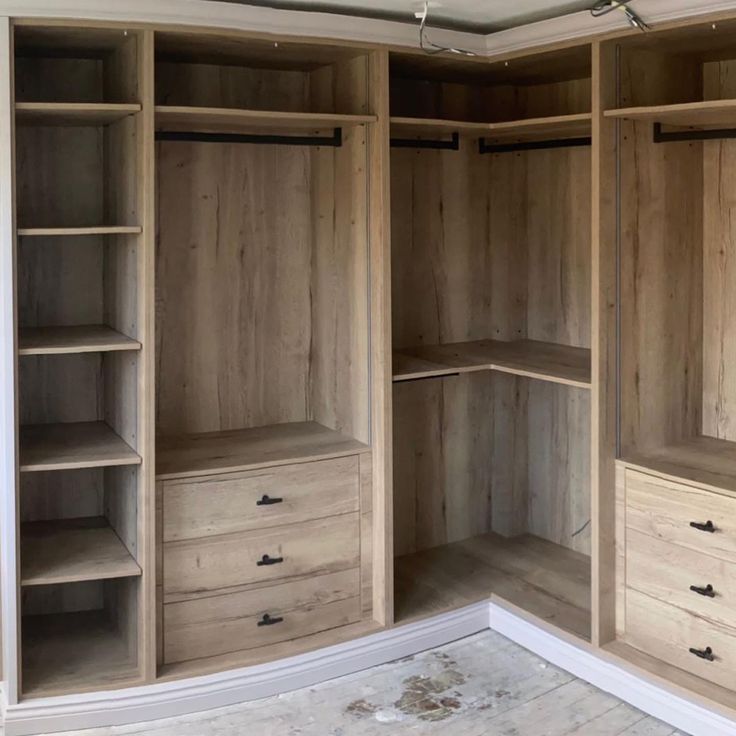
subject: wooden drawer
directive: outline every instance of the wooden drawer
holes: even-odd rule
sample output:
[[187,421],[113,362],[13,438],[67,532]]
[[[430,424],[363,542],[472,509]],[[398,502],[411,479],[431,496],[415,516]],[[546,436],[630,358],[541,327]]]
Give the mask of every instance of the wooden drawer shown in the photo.
[[[693,674],[730,689],[736,689],[736,630],[695,616],[682,609],[657,600],[634,590],[628,590],[626,596],[626,639],[629,644],[657,658]],[[714,661],[703,660],[689,651],[691,647],[703,652],[708,646],[712,649]]]
[[[647,535],[736,563],[736,499],[713,492],[665,480],[639,472],[626,470],[626,526]],[[716,531],[703,531],[693,527],[691,523],[704,524],[711,521]]]
[[[360,619],[359,570],[356,568],[280,585],[164,605],[164,656],[166,664],[260,647],[305,636],[355,622]],[[276,623],[263,625],[266,614]]]
[[[626,539],[626,570],[627,586],[648,595],[719,623],[736,626],[736,565],[729,562],[651,537],[629,528]],[[691,590],[691,585],[703,590],[712,585],[712,597]]]
[[[258,583],[283,581],[288,579],[359,567],[360,535],[359,513],[345,515],[263,530],[166,543],[163,547],[164,602],[197,596],[228,588],[241,587]],[[275,564],[262,564],[264,555],[279,562]]]
[[359,460],[357,456],[340,458],[194,479],[164,482],[163,496],[163,542],[225,534],[294,523],[357,511],[359,507]]

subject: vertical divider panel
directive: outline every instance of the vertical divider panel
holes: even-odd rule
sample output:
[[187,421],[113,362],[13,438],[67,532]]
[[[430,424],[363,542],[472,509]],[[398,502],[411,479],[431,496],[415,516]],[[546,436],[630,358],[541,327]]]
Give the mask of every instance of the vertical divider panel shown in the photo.
[[377,116],[377,121],[369,126],[369,209],[370,241],[371,361],[371,437],[373,468],[373,614],[376,621],[383,625],[391,625],[393,621],[393,564],[392,429],[392,372],[391,293],[389,154],[389,80],[388,51],[372,51],[369,56],[368,89],[370,111]]
[[617,364],[616,312],[617,300],[617,122],[604,117],[604,110],[617,105],[615,44],[594,43],[592,49],[592,274],[591,358],[592,362],[591,416],[592,626],[592,642],[597,647],[615,639],[615,469],[617,424],[616,419],[617,407],[616,386]]
[[143,572],[140,591],[138,612],[139,626],[139,662],[144,679],[150,681],[156,678],[156,616],[155,477],[155,327],[155,283],[155,168],[154,31],[141,31],[138,58],[140,99],[142,110],[139,116],[138,167],[138,190],[140,223],[142,230],[138,255],[138,338],[141,343],[138,395],[138,451],[142,459],[138,488],[139,492],[138,505],[139,564]]
[[19,641],[20,629],[19,596],[18,491],[18,451],[16,430],[17,402],[17,373],[15,283],[16,264],[15,249],[14,140],[13,91],[14,59],[10,19],[3,16],[0,20],[0,129],[0,356],[3,385],[0,394],[0,436],[2,451],[2,507],[0,519],[1,554],[0,579],[2,594],[2,661],[3,697],[7,704],[18,703],[20,673]]

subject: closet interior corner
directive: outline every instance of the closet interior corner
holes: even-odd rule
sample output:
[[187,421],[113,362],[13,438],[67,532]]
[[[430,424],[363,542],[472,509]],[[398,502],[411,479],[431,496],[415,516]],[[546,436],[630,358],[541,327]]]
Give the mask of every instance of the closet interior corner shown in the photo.
[[396,621],[401,623],[497,595],[585,639],[590,639],[590,559],[591,211],[591,47],[584,45],[495,64],[471,59],[442,59],[407,53],[391,54],[391,196],[394,382],[394,523]]

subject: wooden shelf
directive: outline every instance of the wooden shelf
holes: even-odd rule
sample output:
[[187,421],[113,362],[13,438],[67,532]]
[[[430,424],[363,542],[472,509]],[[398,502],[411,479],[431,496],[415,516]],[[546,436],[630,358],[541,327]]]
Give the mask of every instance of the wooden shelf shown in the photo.
[[494,596],[506,600],[543,619],[586,640],[590,639],[590,557],[531,535],[525,535],[509,539],[495,534],[486,534],[397,558],[395,562],[395,614],[397,623],[404,623],[462,607]]
[[353,455],[370,450],[367,445],[315,422],[289,423],[246,429],[198,434],[158,439],[156,449],[156,476],[160,479],[170,479],[185,476],[207,475],[216,472],[241,470]]
[[119,628],[103,610],[33,616],[24,616],[22,620],[23,684],[23,696],[28,698],[116,688],[140,683],[140,675],[135,659],[135,647],[130,647],[123,638]]
[[517,142],[576,137],[590,135],[593,116],[589,113],[576,114],[519,120],[494,123],[399,117],[391,117],[391,134],[397,136],[412,136],[447,135],[455,132],[475,135],[486,138],[488,143]]
[[482,340],[470,342],[427,346],[395,351],[393,359],[393,382],[444,376],[486,370],[493,370],[583,388],[589,388],[591,379],[590,351],[586,349],[529,340],[508,341]]
[[373,115],[354,115],[319,113],[283,112],[221,108],[170,106],[156,106],[156,130],[229,133],[247,132],[256,129],[280,129],[305,132],[346,127],[375,122],[377,118]]
[[138,341],[124,335],[109,327],[102,325],[87,325],[83,326],[62,326],[27,328],[21,328],[19,335],[19,355],[43,355],[136,350],[140,350],[141,345]]
[[42,471],[140,464],[141,458],[104,422],[70,423],[38,425],[23,425],[20,430],[20,472]]
[[28,125],[81,127],[107,125],[139,112],[142,108],[140,104],[88,103],[57,103],[35,102],[17,102],[15,105],[16,119],[18,123]]
[[605,117],[642,121],[656,122],[669,125],[693,127],[722,126],[736,126],[736,100],[716,100],[711,101],[655,106],[647,106],[613,109],[605,111]]
[[143,229],[139,226],[93,226],[89,227],[38,228],[18,228],[17,232],[18,236],[27,237],[37,237],[41,236],[50,237],[81,236],[114,235],[141,234]]
[[645,470],[652,471],[672,479],[694,482],[718,490],[725,490],[736,494],[736,443],[704,436],[700,436],[662,447],[627,454],[623,458],[623,462]]
[[141,576],[140,568],[118,536],[103,517],[24,523],[21,528],[21,586],[33,586]]

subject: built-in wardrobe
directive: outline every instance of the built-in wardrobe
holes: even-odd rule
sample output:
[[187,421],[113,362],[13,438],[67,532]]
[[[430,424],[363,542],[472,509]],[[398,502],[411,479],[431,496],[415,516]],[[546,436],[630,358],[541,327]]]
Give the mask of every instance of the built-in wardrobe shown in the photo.
[[721,20],[585,40],[489,58],[199,28],[13,19],[0,28],[7,67],[0,79],[0,165],[12,187],[0,186],[1,328],[10,376],[3,386],[2,645],[8,736],[58,728],[136,720],[156,697],[169,714],[235,699],[236,683],[274,678],[292,687],[306,671],[348,672],[340,657],[376,664],[380,647],[425,646],[487,627],[487,602],[568,645],[654,683],[665,682],[732,719],[736,713],[736,485],[734,349],[733,226],[736,110],[734,22]]

